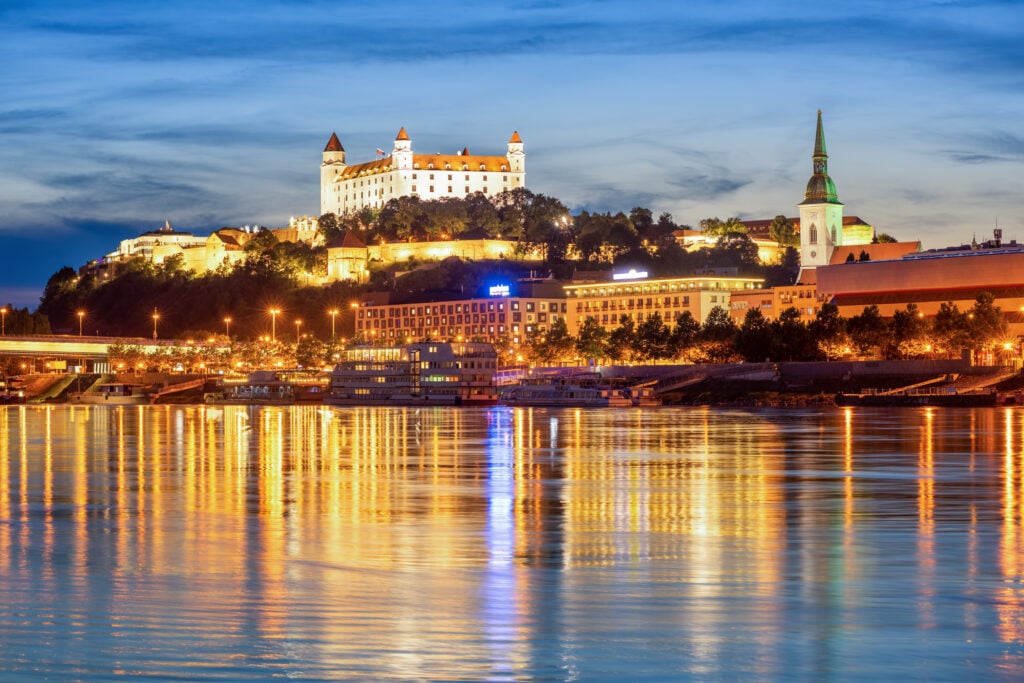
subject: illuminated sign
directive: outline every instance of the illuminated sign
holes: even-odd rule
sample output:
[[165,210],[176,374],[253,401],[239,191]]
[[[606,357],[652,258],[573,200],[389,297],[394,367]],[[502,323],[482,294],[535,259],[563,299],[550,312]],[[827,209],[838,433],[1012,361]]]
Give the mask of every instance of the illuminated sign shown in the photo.
[[648,278],[648,273],[645,271],[637,271],[632,268],[627,273],[617,273],[613,274],[613,280],[627,280]]
[[489,296],[503,296],[505,297],[510,296],[510,285],[497,285],[489,287]]

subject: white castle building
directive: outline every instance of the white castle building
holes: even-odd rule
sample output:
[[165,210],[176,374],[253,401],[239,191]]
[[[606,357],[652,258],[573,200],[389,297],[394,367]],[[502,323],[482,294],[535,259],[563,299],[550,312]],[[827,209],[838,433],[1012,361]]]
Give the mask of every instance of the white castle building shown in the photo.
[[379,209],[390,199],[405,196],[415,196],[431,200],[449,197],[465,197],[478,191],[490,197],[507,190],[525,187],[525,160],[524,145],[517,131],[508,140],[506,156],[474,155],[466,148],[456,154],[413,154],[410,138],[403,126],[397,135],[391,153],[378,160],[351,165],[346,164],[346,153],[337,135],[333,132],[324,150],[321,168],[321,214],[330,213],[341,215],[367,208]]

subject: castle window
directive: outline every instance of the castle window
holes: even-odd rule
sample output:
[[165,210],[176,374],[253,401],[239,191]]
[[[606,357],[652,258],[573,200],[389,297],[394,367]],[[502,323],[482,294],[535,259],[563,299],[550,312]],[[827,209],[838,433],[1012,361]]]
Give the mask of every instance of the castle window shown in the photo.
[[453,191],[452,185],[447,187],[447,192],[450,193],[454,192]]
[[465,164],[465,162],[462,166],[462,170],[468,170],[468,164]]
[[488,189],[487,186],[484,186],[483,189],[483,193],[486,194],[488,193]]
[[468,194],[470,193],[470,188],[469,186],[465,186],[465,193]]
[[817,244],[817,230],[816,225],[812,224],[809,231],[809,244]]
[[412,179],[415,180],[417,179],[417,174],[415,173],[412,174]]
[[486,169],[485,165],[484,164],[480,164],[479,169],[481,171],[485,171]]
[[429,187],[429,191],[430,193],[434,193],[434,185],[430,185]]
[[429,163],[428,165],[428,169],[434,169],[434,167],[433,163]]
[[486,182],[487,180],[487,175],[483,175],[482,180]]
[[469,174],[465,175],[465,180],[468,181],[470,180],[470,176],[468,175]]
[[[432,180],[434,179],[434,174],[430,173],[432,174],[429,174],[429,179]],[[431,167],[432,169],[432,164]]]
[[419,164],[418,162],[413,164],[413,168],[417,169],[419,168]]
[[452,174],[448,174],[448,180],[451,181],[453,177]]
[[[503,182],[506,182],[507,184],[508,178],[507,174],[506,176],[503,176]],[[503,169],[504,171],[504,167],[502,167]]]
[[502,164],[504,165],[501,165],[501,171],[504,172],[508,170],[506,165]]
[[450,162],[445,164],[445,169],[448,170],[452,169],[451,168]]

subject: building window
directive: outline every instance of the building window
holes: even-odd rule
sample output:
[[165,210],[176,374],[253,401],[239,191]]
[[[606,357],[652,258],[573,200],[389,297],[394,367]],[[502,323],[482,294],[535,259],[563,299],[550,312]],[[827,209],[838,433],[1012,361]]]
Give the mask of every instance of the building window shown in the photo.
[[447,192],[450,193],[454,192],[453,191],[452,185],[451,187],[450,184],[447,188]]
[[817,229],[815,224],[811,224],[809,232],[809,244],[817,244]]

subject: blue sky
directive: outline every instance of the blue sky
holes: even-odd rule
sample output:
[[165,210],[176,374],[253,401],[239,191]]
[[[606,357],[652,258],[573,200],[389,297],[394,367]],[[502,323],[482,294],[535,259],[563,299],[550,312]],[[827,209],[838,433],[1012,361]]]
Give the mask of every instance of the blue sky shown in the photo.
[[0,4],[0,93],[0,247],[6,257],[0,271],[0,301],[34,308],[48,276],[66,264],[75,267],[115,249],[118,241],[164,224],[203,234],[225,225],[284,225],[289,217],[318,212],[320,154],[332,130],[338,133],[352,162],[372,159],[377,146],[388,150],[399,127],[406,126],[416,151],[501,152],[512,130],[519,130],[527,147],[527,185],[581,210],[627,210],[639,204],[693,225],[707,216],[757,218],[795,214],[811,169],[815,111],[823,109],[832,177],[847,211],[902,239],[920,239],[928,249],[990,236],[998,220],[1006,239],[1024,240],[1024,41],[1024,4],[1015,1],[801,2],[630,2],[625,0],[489,2],[364,1],[194,2],[55,2]]

